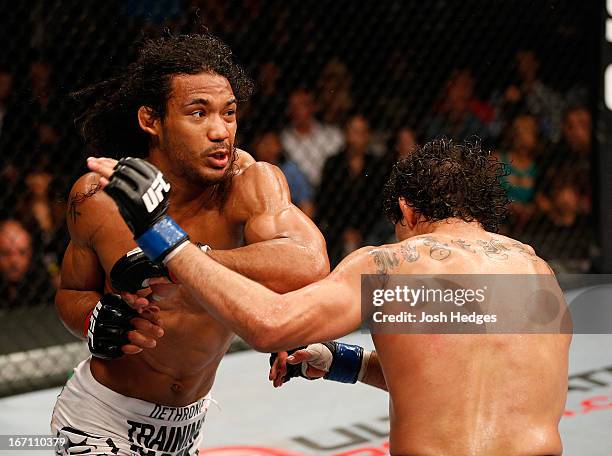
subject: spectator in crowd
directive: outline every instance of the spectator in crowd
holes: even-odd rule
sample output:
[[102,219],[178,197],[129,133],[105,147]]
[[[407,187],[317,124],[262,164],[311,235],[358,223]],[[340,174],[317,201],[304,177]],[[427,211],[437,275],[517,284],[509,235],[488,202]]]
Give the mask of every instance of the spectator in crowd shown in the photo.
[[290,125],[282,130],[280,137],[283,148],[286,152],[288,157],[295,162],[306,176],[313,187],[317,188],[321,180],[321,175],[325,161],[329,157],[337,153],[344,145],[344,138],[340,129],[336,126],[320,123],[315,117],[316,108],[311,91],[299,89],[292,92],[289,97],[288,113],[290,121]]
[[281,77],[281,69],[274,61],[268,61],[261,64],[258,69],[256,88],[252,98],[239,108],[238,113],[242,134],[248,136],[240,138],[240,143],[252,143],[254,138],[247,135],[251,133],[270,130],[276,130],[282,128],[286,106],[285,95],[280,83]]
[[590,112],[585,107],[574,107],[565,112],[562,129],[562,140],[545,160],[545,170],[542,176],[543,188],[538,195],[538,206],[556,226],[572,226],[579,217],[591,213],[591,173],[590,166],[592,150],[592,125]]
[[541,134],[545,140],[555,143],[560,139],[561,131],[561,121],[564,105],[562,97],[551,88],[542,82],[539,75],[540,61],[536,53],[532,50],[519,50],[515,56],[516,81],[510,84],[500,96],[493,98],[497,111],[499,129],[503,129],[505,124],[519,111],[527,111],[536,117]]
[[505,142],[499,155],[500,161],[505,164],[508,175],[503,178],[511,204],[511,217],[510,224],[515,232],[521,232],[535,212],[534,200],[538,173],[537,159],[542,156],[542,149],[536,117],[528,114],[521,114],[514,119],[509,129]]
[[327,241],[330,262],[335,265],[347,254],[364,245],[365,237],[377,220],[381,218],[380,196],[387,171],[382,160],[369,152],[371,134],[368,121],[363,115],[353,115],[348,120],[345,127],[346,147],[340,152],[328,158],[325,162],[320,185],[315,200],[316,220]]
[[36,167],[26,175],[24,191],[17,203],[15,212],[17,217],[29,227],[32,235],[40,245],[41,259],[55,284],[59,279],[59,265],[68,241],[65,226],[66,205],[60,195],[57,180],[48,169],[41,167]]
[[591,177],[592,141],[592,124],[590,112],[581,105],[567,110],[563,117],[562,140],[543,160],[540,189],[536,197],[537,206],[540,211],[539,223],[542,227],[535,242],[544,256],[554,261],[554,266],[558,271],[577,272],[585,272],[581,259],[588,258],[593,238],[591,215],[592,205]]
[[328,62],[323,69],[319,78],[317,86],[317,98],[319,105],[319,111],[323,122],[330,124],[344,124],[350,111],[353,106],[351,91],[352,76],[348,68],[342,61],[335,57]]
[[477,100],[474,94],[474,78],[469,70],[454,70],[447,82],[442,95],[434,108],[434,114],[428,120],[426,126],[426,135],[428,139],[444,136],[457,141],[462,141],[474,135],[486,141],[488,137],[488,132],[487,128],[481,119],[489,119],[488,109],[487,105]]
[[53,298],[55,291],[44,268],[37,267],[37,258],[33,256],[32,238],[22,223],[14,219],[8,219],[0,222],[0,308],[5,310],[22,305],[49,304],[53,302]]
[[391,150],[393,154],[393,162],[395,162],[410,155],[418,146],[418,140],[416,131],[409,127],[401,127],[394,136]]
[[314,210],[313,201],[313,190],[307,179],[296,164],[292,161],[287,159],[281,145],[280,140],[276,132],[272,131],[267,131],[257,137],[255,141],[253,150],[257,160],[267,162],[278,166],[284,174],[287,180],[290,190],[293,202],[296,205],[307,215],[312,218]]
[[[385,174],[383,181],[386,182],[391,172],[392,168],[397,161],[410,155],[418,146],[419,141],[416,130],[408,126],[402,126],[393,134],[388,144],[387,151],[382,160],[381,172]],[[365,239],[365,245],[378,245],[392,242],[396,242],[395,233],[395,227],[384,217],[380,217],[373,225]]]
[[39,111],[44,112],[53,100],[54,92],[54,88],[51,79],[51,65],[45,59],[36,59],[31,63],[29,71],[29,88],[31,97],[30,101],[37,105]]

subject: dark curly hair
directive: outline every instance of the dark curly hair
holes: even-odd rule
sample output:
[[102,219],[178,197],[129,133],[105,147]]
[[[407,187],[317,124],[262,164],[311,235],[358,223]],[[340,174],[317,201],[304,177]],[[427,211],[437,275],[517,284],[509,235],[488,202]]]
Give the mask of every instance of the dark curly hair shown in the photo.
[[128,155],[144,158],[148,153],[149,137],[139,126],[137,119],[137,111],[142,105],[151,108],[155,116],[163,118],[166,111],[166,106],[171,94],[171,80],[173,76],[184,74],[190,75],[205,72],[213,73],[227,78],[237,99],[242,102],[250,97],[254,85],[242,68],[233,61],[231,49],[219,39],[209,34],[192,34],[188,35],[172,35],[145,42],[139,53],[137,60],[129,66],[124,73],[105,81],[98,83],[72,94],[78,104],[76,122],[78,128],[93,153],[119,157]]
[[385,212],[392,223],[398,223],[403,217],[398,203],[399,198],[405,199],[406,203],[429,221],[437,221],[449,218],[458,218],[468,222],[477,221],[488,231],[497,232],[507,213],[508,200],[505,189],[501,185],[500,178],[507,174],[505,165],[498,161],[496,157],[487,151],[483,151],[480,142],[476,139],[461,144],[445,139],[438,139],[428,142],[395,164],[390,177],[385,186],[383,203]]

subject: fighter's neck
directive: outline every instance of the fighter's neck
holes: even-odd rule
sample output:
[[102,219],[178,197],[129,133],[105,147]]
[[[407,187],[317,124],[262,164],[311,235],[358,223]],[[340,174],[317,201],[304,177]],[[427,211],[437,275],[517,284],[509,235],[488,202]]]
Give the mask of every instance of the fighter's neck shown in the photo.
[[448,219],[432,222],[420,222],[418,228],[414,234],[416,236],[421,235],[436,234],[440,235],[462,237],[466,238],[480,236],[487,233],[480,223],[475,221],[469,222],[456,218],[448,218]]

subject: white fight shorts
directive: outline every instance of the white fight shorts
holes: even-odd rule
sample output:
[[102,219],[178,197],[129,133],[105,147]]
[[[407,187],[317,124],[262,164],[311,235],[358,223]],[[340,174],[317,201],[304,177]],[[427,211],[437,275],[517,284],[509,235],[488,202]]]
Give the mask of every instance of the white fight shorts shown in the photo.
[[90,358],[77,365],[73,376],[61,391],[53,411],[51,429],[53,435],[65,438],[65,443],[56,447],[56,455],[82,455],[135,456],[196,456],[202,440],[201,429],[211,400],[209,395],[189,405],[182,407],[169,407],[121,395],[104,386],[95,380],[90,372]]

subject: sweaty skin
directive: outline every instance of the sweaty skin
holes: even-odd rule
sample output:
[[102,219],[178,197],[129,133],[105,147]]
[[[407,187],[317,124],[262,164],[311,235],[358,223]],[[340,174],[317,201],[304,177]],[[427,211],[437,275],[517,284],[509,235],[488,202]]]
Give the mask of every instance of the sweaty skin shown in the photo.
[[[275,166],[255,162],[247,152],[238,150],[234,165],[236,172],[223,201],[212,195],[210,186],[198,185],[198,179],[219,181],[230,164],[223,165],[224,155],[232,150],[235,131],[235,101],[228,82],[223,77],[206,74],[175,77],[173,91],[164,122],[150,118],[142,108],[138,119],[143,129],[153,136],[152,148],[148,159],[163,171],[172,188],[170,215],[183,227],[193,241],[208,244],[213,250],[210,257],[280,293],[295,289],[324,277],[329,271],[324,240],[314,224],[292,204],[284,176]],[[116,360],[91,359],[91,371],[97,381],[120,394],[168,406],[185,406],[206,395],[211,388],[217,368],[233,337],[231,329],[214,318],[200,306],[183,286],[169,297],[160,286],[156,308],[143,313],[136,331],[129,332],[130,343],[122,348],[126,355]],[[68,215],[68,224],[71,240],[63,261],[60,289],[56,297],[56,305],[65,326],[81,338],[85,318],[104,292],[111,292],[109,273],[116,261],[136,246],[132,234],[123,221],[114,203],[100,188],[100,175],[89,173],[80,178],[71,191]],[[209,157],[217,150],[223,152],[219,157]],[[158,327],[149,322],[156,323],[163,328],[163,338]]]
[[[412,334],[373,335],[377,356],[371,360],[364,382],[381,387],[381,371],[390,395],[391,436],[390,449],[392,455],[557,455],[563,451],[557,427],[564,408],[567,391],[568,353],[571,336],[566,334],[502,334],[496,335]],[[198,302],[261,351],[276,351],[323,340],[331,340],[355,330],[360,325],[360,275],[366,273],[429,274],[468,273],[491,274],[551,274],[547,264],[535,255],[530,247],[465,223],[436,224],[430,233],[378,248],[364,248],[350,255],[325,279],[282,296],[265,289],[209,260],[191,245],[169,262],[168,267],[194,295],[199,297]],[[491,242],[504,250],[504,256],[495,258],[487,249]],[[431,239],[444,249],[444,255],[433,249]]]
[[[390,450],[392,455],[451,455],[456,456],[489,455],[560,455],[563,450],[558,428],[567,393],[568,356],[571,334],[374,334],[373,338],[376,350],[363,381],[390,391]],[[362,274],[533,274],[548,275],[553,273],[546,263],[535,254],[532,248],[509,238],[487,232],[476,222],[450,219],[433,223],[414,223],[407,230],[401,222],[395,227],[400,243],[360,249],[347,257],[327,278],[298,290],[281,295],[265,288],[211,260],[194,246],[190,244],[168,262],[169,269],[197,300],[198,304],[235,331],[260,351],[277,351],[342,336],[356,329],[361,321],[360,296]],[[113,168],[99,161],[88,164],[109,179]],[[404,202],[399,202],[405,220],[415,220],[417,216]]]

